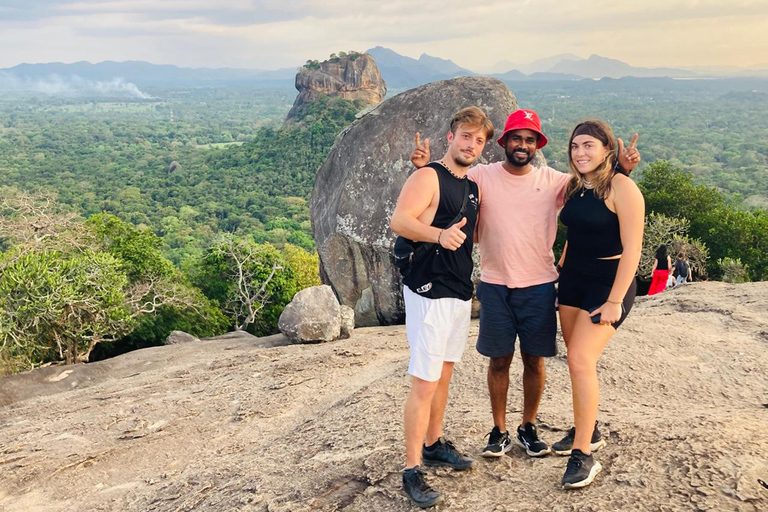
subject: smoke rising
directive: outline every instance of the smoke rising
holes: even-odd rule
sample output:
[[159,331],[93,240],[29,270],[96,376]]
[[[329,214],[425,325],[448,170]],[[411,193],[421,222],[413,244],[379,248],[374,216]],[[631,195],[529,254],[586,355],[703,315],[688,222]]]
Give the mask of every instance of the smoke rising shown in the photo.
[[152,99],[153,97],[143,92],[133,83],[127,82],[122,78],[115,78],[110,81],[96,81],[86,80],[76,75],[65,77],[58,75],[51,75],[45,79],[32,79],[25,77],[19,77],[12,73],[0,72],[0,91],[35,92],[49,95],[62,96],[97,95],[106,96],[127,96],[139,99]]

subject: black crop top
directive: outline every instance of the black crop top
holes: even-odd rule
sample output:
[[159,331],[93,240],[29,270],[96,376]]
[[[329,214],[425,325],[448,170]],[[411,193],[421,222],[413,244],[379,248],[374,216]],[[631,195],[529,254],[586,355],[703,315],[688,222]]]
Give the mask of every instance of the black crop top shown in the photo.
[[567,200],[560,214],[560,219],[567,228],[567,256],[582,259],[605,258],[621,254],[623,249],[620,236],[619,223],[617,214],[608,209],[604,201],[597,198],[592,189],[584,189],[575,193]]

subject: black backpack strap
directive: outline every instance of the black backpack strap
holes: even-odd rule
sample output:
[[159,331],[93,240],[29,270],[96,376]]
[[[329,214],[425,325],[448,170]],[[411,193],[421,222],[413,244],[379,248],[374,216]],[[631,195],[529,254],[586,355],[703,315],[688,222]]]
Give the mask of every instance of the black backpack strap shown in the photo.
[[[461,208],[457,215],[452,220],[445,229],[459,222],[465,215],[468,201],[471,190],[470,189],[469,180],[465,177],[464,184],[464,196]],[[414,250],[412,261],[416,261],[433,249],[436,243],[423,243]],[[439,168],[446,169],[443,165],[437,162],[431,162],[426,166],[438,170]]]

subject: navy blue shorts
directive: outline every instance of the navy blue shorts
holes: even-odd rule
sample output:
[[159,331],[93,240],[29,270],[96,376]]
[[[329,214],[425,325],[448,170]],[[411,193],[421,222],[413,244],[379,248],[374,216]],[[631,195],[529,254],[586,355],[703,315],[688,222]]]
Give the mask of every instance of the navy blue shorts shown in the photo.
[[556,292],[554,282],[522,288],[509,288],[503,285],[490,284],[480,281],[477,290],[477,298],[481,304],[480,313],[480,324],[477,349],[480,354],[489,357],[503,357],[512,354],[515,349],[516,337],[520,337],[520,350],[527,355],[549,357],[556,355],[557,351],[556,340],[557,324],[555,308]]

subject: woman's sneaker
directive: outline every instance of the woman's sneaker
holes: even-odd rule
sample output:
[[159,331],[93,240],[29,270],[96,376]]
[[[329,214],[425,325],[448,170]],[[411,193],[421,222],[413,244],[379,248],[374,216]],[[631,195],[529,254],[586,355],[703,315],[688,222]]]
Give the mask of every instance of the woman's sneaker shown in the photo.
[[429,447],[425,446],[422,447],[422,463],[427,466],[444,466],[451,467],[456,470],[465,470],[470,468],[474,462],[474,460],[460,453],[456,448],[451,441],[447,441],[442,437]]
[[592,454],[586,455],[578,449],[573,449],[567,464],[566,470],[562,478],[562,485],[564,489],[572,489],[585,487],[591,483],[602,468],[601,464],[595,460]]
[[498,426],[494,426],[493,430],[488,434],[489,440],[482,452],[482,457],[501,457],[512,448],[512,442],[508,431],[501,432]]
[[523,428],[519,427],[517,429],[516,442],[519,446],[523,447],[528,455],[534,457],[541,457],[550,453],[550,449],[547,444],[539,439],[535,425],[529,422]]
[[403,491],[410,499],[414,504],[421,508],[425,508],[433,506],[442,501],[442,495],[426,483],[423,472],[421,472],[419,466],[407,469],[403,473]]
[[[556,455],[566,456],[571,455],[571,452],[575,436],[575,427],[572,427],[564,438],[552,445],[552,450]],[[606,441],[602,437],[598,429],[598,423],[596,420],[591,440],[590,449],[592,453],[597,451],[606,445]]]

